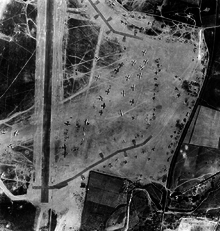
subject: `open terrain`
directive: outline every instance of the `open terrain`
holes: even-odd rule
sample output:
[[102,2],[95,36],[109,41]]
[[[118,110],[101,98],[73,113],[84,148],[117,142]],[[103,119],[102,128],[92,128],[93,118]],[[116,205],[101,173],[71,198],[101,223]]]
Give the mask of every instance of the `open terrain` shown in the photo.
[[153,182],[166,186],[167,177],[170,163],[185,125],[195,104],[204,81],[209,56],[202,29],[188,24],[161,18],[138,11],[131,11],[122,6],[118,1],[96,1],[92,0],[80,1],[55,1],[54,5],[48,5],[43,1],[37,0],[38,11],[36,39],[37,43],[35,79],[35,99],[29,108],[18,110],[2,118],[0,122],[1,128],[1,155],[8,153],[15,155],[19,152],[29,165],[28,172],[30,186],[27,191],[27,199],[42,208],[36,226],[39,230],[47,218],[49,208],[55,211],[59,218],[56,230],[69,230],[72,226],[75,230],[80,227],[80,222],[86,190],[81,185],[87,183],[90,170],[95,170],[145,184]]

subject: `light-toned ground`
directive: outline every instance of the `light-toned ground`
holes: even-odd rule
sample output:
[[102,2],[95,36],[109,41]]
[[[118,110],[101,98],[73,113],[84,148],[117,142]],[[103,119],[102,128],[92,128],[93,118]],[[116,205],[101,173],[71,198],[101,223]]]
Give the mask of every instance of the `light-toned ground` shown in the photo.
[[[116,5],[111,9],[104,0],[94,6],[95,1],[87,0],[82,7],[83,11],[88,17],[84,19],[90,24],[101,28],[101,34],[96,35],[99,39],[98,46],[108,39],[117,42],[122,48],[121,56],[117,58],[114,66],[100,66],[94,60],[89,77],[89,84],[78,92],[63,101],[60,97],[62,84],[60,81],[62,77],[59,72],[62,59],[58,56],[62,46],[61,38],[57,38],[57,47],[54,54],[57,58],[58,63],[54,62],[54,77],[53,85],[54,89],[52,110],[53,109],[51,152],[51,183],[56,184],[72,177],[74,178],[65,188],[50,190],[50,202],[47,206],[55,210],[59,216],[57,230],[69,230],[72,226],[76,231],[80,224],[80,220],[85,194],[85,189],[80,188],[81,182],[87,182],[90,170],[96,170],[135,180],[139,180],[144,183],[154,181],[165,185],[170,162],[178,142],[181,133],[176,126],[177,120],[185,124],[193,107],[196,97],[190,95],[181,87],[184,80],[195,81],[202,85],[204,76],[202,72],[203,66],[198,54],[202,56],[207,53],[202,31],[185,26],[181,33],[187,30],[192,36],[192,40],[186,44],[186,40],[174,38],[168,26],[160,36],[152,37],[139,32],[134,37],[134,31],[127,28],[126,24],[145,27],[147,22],[151,23],[153,19],[148,16],[144,19],[137,20],[138,12],[134,18]],[[4,137],[4,144],[2,144],[2,151],[10,143],[14,143],[15,139],[11,137],[17,129],[19,134],[16,139],[29,139],[35,131],[35,152],[40,145],[41,126],[39,117],[32,117],[30,123],[26,124],[24,133],[22,126],[15,129],[15,124]],[[40,96],[42,89],[40,85],[35,94]],[[118,73],[113,70],[123,63]],[[40,157],[35,170],[39,172]],[[42,109],[41,103],[36,99],[36,104]],[[61,16],[65,17],[66,12],[62,11]],[[30,190],[30,195],[34,195],[34,190]],[[78,19],[78,14],[72,16]],[[78,77],[72,73],[72,78]],[[41,114],[36,107],[36,113]],[[66,150],[64,158],[64,143]],[[41,174],[38,172],[37,180]],[[68,120],[69,126],[65,124]],[[93,17],[99,15],[97,19]],[[176,30],[180,30],[177,25]],[[203,60],[207,66],[207,61]],[[108,21],[109,17],[113,18]],[[40,192],[36,190],[36,194]]]
[[[57,165],[58,169],[69,164],[69,171],[65,171],[66,175],[56,178],[58,182],[65,178],[70,173],[76,173],[100,159],[100,152],[106,157],[110,154],[116,151],[133,145],[132,139],[138,144],[142,142],[150,136],[153,138],[142,148],[146,150],[144,155],[138,156],[136,162],[146,166],[141,168],[143,172],[146,170],[145,176],[157,180],[165,174],[169,165],[168,159],[172,155],[170,151],[175,149],[175,145],[178,141],[178,137],[174,140],[177,130],[175,126],[177,120],[183,121],[186,116],[187,112],[190,113],[193,104],[196,98],[188,95],[181,87],[184,80],[196,81],[202,84],[202,75],[201,71],[203,67],[197,58],[198,54],[198,40],[194,40],[191,44],[186,44],[182,42],[166,42],[166,38],[171,36],[165,36],[159,40],[142,35],[142,40],[127,37],[126,43],[122,41],[123,36],[115,34],[107,35],[104,33],[103,39],[116,39],[125,49],[116,66],[120,63],[124,64],[116,75],[112,67],[100,67],[97,65],[93,75],[99,77],[99,79],[93,78],[91,85],[91,90],[86,89],[83,93],[71,97],[71,101],[65,104],[64,122],[69,121],[70,125],[65,127],[66,131],[66,145],[68,154],[65,159],[61,157]],[[119,168],[115,161],[109,160],[112,166],[107,170],[102,167],[107,163],[100,164],[97,168],[106,171],[117,173],[122,176],[127,176],[134,177],[135,173],[133,171],[135,162],[128,159],[128,163]],[[96,5],[106,18],[105,12],[114,16],[114,11],[105,6],[104,2]],[[131,33],[121,24],[113,22],[112,26],[117,25],[116,30]],[[87,8],[87,12],[90,16],[94,14],[94,10],[88,1]],[[99,18],[96,23],[100,26],[106,23]],[[131,153],[140,152],[141,148],[138,148],[128,152]],[[183,103],[186,98],[188,99],[188,107]],[[124,159],[123,154],[119,154],[118,158]],[[80,129],[76,129],[76,122],[80,125]],[[116,21],[119,15],[112,17]],[[90,125],[84,124],[87,119]],[[159,61],[159,69],[157,66],[157,58]],[[172,143],[172,149],[167,147]],[[192,49],[196,46],[195,53]],[[200,31],[192,31],[195,34]],[[102,9],[106,9],[103,13]]]
[[[212,221],[208,219],[204,219],[186,218],[182,218],[179,227],[174,230],[183,231],[189,231],[195,229],[195,230],[197,229],[203,231],[212,231],[216,230],[217,224],[217,222]],[[165,229],[165,231],[171,231],[171,229]]]
[[[140,39],[126,36],[126,41],[122,40],[123,36],[117,32],[122,32],[128,35],[133,35],[134,31],[129,31],[124,24],[120,23],[121,19],[137,26],[137,19],[127,18],[122,18],[119,11],[107,7],[103,1],[96,5],[103,17],[93,18],[97,13],[90,1],[86,1],[85,10],[91,21],[102,28],[102,40],[109,39],[115,39],[125,49],[113,68],[109,67],[100,67],[96,64],[89,90],[87,86],[69,100],[65,100],[63,119],[63,123],[68,121],[70,125],[60,125],[65,132],[66,157],[62,156],[63,151],[60,152],[58,161],[55,165],[53,182],[58,183],[81,172],[70,184],[65,190],[57,191],[58,196],[63,191],[67,197],[74,193],[78,195],[71,210],[66,213],[66,221],[72,212],[76,221],[71,224],[77,228],[80,224],[80,215],[82,210],[83,194],[80,188],[80,182],[87,182],[89,170],[96,170],[135,180],[139,180],[145,183],[156,181],[165,184],[170,162],[181,133],[176,126],[177,119],[185,124],[193,107],[196,97],[190,96],[181,87],[184,80],[196,81],[202,85],[204,77],[202,73],[203,66],[198,58],[199,52],[203,55],[207,50],[202,36],[199,42],[199,30],[186,28],[195,36],[189,44],[176,40],[172,42],[172,36],[168,33],[161,35],[157,39],[138,33],[137,35]],[[111,158],[106,157],[126,147],[134,147],[130,150],[119,152]],[[124,62],[118,73],[114,73],[114,68]],[[148,137],[152,138],[140,147],[135,147],[134,141],[136,145],[142,144]],[[112,19],[108,26],[103,19],[108,19],[111,15]],[[138,24],[143,25],[147,19],[139,20]],[[183,103],[187,97],[188,104]],[[112,29],[111,33],[105,33]],[[60,134],[61,140],[64,134]]]

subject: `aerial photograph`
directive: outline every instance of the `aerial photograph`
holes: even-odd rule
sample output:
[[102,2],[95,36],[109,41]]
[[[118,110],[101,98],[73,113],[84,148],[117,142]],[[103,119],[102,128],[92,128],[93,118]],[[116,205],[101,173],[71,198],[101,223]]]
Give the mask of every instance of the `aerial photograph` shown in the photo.
[[0,0],[0,231],[220,231],[220,0]]

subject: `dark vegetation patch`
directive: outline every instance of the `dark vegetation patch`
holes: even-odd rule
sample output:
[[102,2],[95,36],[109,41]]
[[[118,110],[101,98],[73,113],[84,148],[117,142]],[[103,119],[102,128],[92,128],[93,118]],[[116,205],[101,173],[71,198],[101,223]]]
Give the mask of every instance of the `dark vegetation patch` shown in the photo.
[[35,217],[37,208],[30,203],[23,201],[14,202],[12,203],[5,194],[1,194],[3,195],[0,195],[0,216],[1,218],[0,225],[4,227],[9,226],[9,229],[5,229],[3,230],[23,231],[33,231],[34,229]]
[[71,71],[72,67],[77,67],[78,71],[82,73],[86,73],[90,71],[91,69],[94,56],[97,43],[98,39],[99,29],[96,25],[86,22],[79,20],[77,20],[72,18],[68,20],[68,30],[69,28],[68,35],[66,49],[66,69]]
[[122,51],[123,51],[121,46],[117,40],[118,39],[111,39],[113,40],[107,39],[105,39],[101,44],[99,54],[99,59],[97,63],[97,65],[102,66],[108,66],[114,63],[118,60],[120,59]]
[[[27,30],[26,17],[31,19],[35,22],[36,14],[36,9],[32,6],[28,6],[26,12],[24,9],[24,5],[16,2],[8,5],[7,10],[5,12],[4,19],[0,24],[0,32],[12,38],[12,41],[8,42],[2,40],[0,44],[0,83],[1,81],[0,90],[1,93],[0,98],[0,119],[4,118],[11,113],[18,111],[24,110],[28,108],[33,105],[34,99],[34,85],[35,63],[35,57],[36,41],[27,34]],[[33,23],[29,25],[30,29],[34,29]]]

